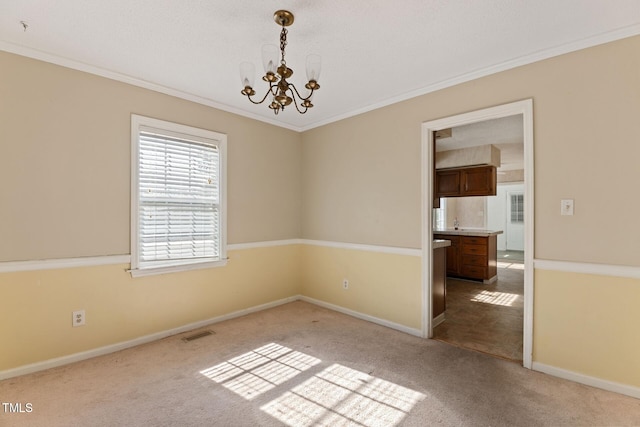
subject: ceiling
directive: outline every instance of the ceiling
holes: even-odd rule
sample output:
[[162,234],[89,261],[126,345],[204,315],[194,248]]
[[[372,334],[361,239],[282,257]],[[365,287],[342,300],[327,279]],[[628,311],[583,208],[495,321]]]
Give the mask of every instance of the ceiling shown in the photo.
[[[86,71],[138,85],[288,128],[301,131],[478,77],[597,44],[640,34],[640,0],[405,0],[401,2],[382,0],[319,1],[299,0],[0,0],[0,49]],[[321,88],[314,96],[315,107],[303,116],[290,108],[276,116],[265,105],[251,105],[240,93],[239,63],[253,61],[257,72],[255,88],[260,95],[266,90],[262,85],[261,48],[263,44],[278,44],[280,28],[272,21],[273,12],[286,8],[295,14],[295,23],[290,27],[286,52],[287,65],[295,71],[292,81],[302,88],[304,84],[306,55],[313,52],[322,56]],[[19,21],[27,22],[26,32]]]

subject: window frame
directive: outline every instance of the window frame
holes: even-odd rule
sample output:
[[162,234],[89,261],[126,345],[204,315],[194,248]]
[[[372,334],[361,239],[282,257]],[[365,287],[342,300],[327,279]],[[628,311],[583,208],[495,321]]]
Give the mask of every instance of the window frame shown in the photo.
[[[161,274],[199,269],[219,267],[226,265],[227,261],[227,225],[226,168],[226,149],[227,135],[208,130],[138,115],[132,113],[131,118],[131,221],[130,230],[131,252],[131,267],[129,271],[133,277]],[[220,223],[219,228],[220,250],[219,259],[211,258],[198,258],[159,262],[155,265],[140,266],[140,240],[139,225],[140,203],[139,172],[140,132],[144,127],[166,132],[170,136],[181,135],[192,138],[201,143],[207,143],[201,140],[214,141],[219,151],[219,185]]]
[[[519,224],[524,222],[524,194],[521,192],[510,192],[508,195],[510,199],[509,202],[509,209],[510,212],[509,217],[510,223],[515,223]],[[516,200],[514,204],[514,197]]]

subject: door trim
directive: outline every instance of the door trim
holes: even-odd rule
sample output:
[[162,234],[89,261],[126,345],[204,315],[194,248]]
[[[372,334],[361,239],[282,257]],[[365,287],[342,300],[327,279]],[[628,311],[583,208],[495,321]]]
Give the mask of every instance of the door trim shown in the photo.
[[532,369],[533,331],[533,300],[534,210],[534,174],[533,99],[527,99],[520,101],[443,118],[422,123],[422,147],[421,166],[422,210],[422,329],[424,338],[431,338],[433,333],[431,280],[432,274],[432,232],[433,179],[434,169],[433,157],[435,142],[433,136],[434,131],[478,122],[521,114],[523,118],[524,151],[525,227],[524,245],[525,249],[523,343],[523,366]]

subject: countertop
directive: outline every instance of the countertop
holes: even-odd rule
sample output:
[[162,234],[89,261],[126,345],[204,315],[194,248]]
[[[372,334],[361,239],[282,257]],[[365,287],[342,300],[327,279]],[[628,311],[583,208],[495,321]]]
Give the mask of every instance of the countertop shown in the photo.
[[451,229],[439,230],[434,229],[432,234],[445,235],[469,236],[482,237],[487,237],[500,234],[504,231],[500,230],[472,229],[459,228],[458,230]]
[[433,240],[432,249],[444,248],[448,246],[451,246],[451,240],[435,239]]

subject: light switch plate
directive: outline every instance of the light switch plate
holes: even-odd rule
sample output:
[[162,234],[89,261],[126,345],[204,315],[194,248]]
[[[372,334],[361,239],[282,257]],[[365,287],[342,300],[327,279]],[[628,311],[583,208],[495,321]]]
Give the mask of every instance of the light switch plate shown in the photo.
[[574,215],[574,200],[572,199],[562,199],[561,202],[561,215],[566,215],[570,216]]

